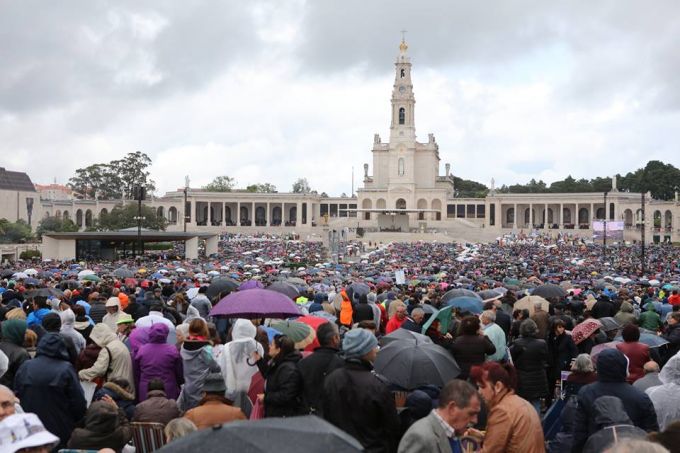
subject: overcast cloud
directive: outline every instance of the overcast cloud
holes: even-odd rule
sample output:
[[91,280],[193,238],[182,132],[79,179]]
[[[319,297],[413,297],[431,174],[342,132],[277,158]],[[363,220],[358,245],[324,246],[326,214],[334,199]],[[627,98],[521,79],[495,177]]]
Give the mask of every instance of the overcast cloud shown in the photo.
[[402,29],[406,29],[413,69],[417,133],[422,142],[433,131],[439,144],[442,163],[450,162],[455,175],[489,184],[492,176],[498,185],[542,179],[549,183],[569,175],[589,178],[634,170],[654,158],[680,166],[677,144],[680,140],[680,51],[680,5],[673,1],[584,1],[565,4],[535,0],[492,2],[409,1],[405,0],[169,1],[104,0],[59,2],[0,0],[0,166],[28,172],[35,183],[66,182],[77,168],[122,157],[139,149],[153,158],[152,176],[162,192],[180,187],[188,173],[195,188],[222,174],[235,177],[240,185],[269,182],[286,192],[297,177],[307,177],[313,188],[334,195],[350,192],[352,166],[358,186],[364,161],[370,163],[373,132],[388,138],[393,67]]

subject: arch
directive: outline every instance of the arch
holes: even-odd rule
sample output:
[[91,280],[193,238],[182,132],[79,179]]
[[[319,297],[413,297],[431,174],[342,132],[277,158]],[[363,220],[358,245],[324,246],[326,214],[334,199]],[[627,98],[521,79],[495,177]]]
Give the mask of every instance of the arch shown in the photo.
[[264,207],[260,206],[257,206],[255,210],[255,217],[256,225],[261,226],[266,225],[266,212]]
[[240,218],[242,223],[245,222],[249,221],[249,212],[247,206],[241,206],[240,209]]
[[605,209],[603,208],[597,208],[596,213],[596,218],[599,219],[604,219],[605,217]]
[[103,208],[100,210],[99,217],[101,218],[103,216],[108,215],[108,210],[107,208]]
[[51,214],[50,213],[49,211],[45,211],[43,217],[45,218],[49,218]]
[[653,213],[653,226],[656,228],[660,228],[661,226],[662,215],[660,210],[655,210]]
[[[427,201],[424,199],[419,199],[417,202],[417,209],[421,210],[426,210],[427,208]],[[425,220],[425,212],[420,211],[422,212],[418,212],[418,220]]]
[[64,220],[66,220],[70,219],[70,213],[66,210],[64,210],[62,215]]
[[156,213],[158,218],[163,218],[164,216],[164,208],[163,206],[159,206]]
[[434,215],[434,220],[441,220],[442,202],[438,199],[434,199],[431,203],[431,209],[437,211],[433,213]]
[[229,206],[225,205],[225,216],[226,224],[229,225],[233,225],[232,214],[231,209]]
[[399,108],[399,117],[398,122],[399,120],[399,125],[404,125],[405,123],[405,109],[406,108],[403,107]]
[[638,209],[637,209],[635,217],[636,223],[641,223],[642,221],[642,209],[640,208]]
[[379,209],[386,209],[386,200],[382,198],[381,198],[377,200],[376,204],[376,208]]
[[79,208],[76,212],[76,225],[79,227],[83,227],[83,211],[80,209]]
[[633,213],[631,209],[625,209],[623,215],[624,225],[627,226],[632,226],[633,224]]
[[587,208],[580,208],[578,212],[578,223],[581,224],[589,224],[589,218],[588,220],[589,215],[588,210]]
[[[372,200],[370,199],[366,199],[362,200],[362,209],[372,209]],[[364,215],[364,220],[370,220],[371,216],[371,212],[365,212]]]
[[670,210],[666,210],[664,214],[664,220],[663,224],[664,228],[668,229],[672,228],[672,224],[673,218],[672,213]]
[[289,221],[294,222],[296,222],[297,218],[297,206],[294,206],[289,209]]
[[93,225],[93,215],[91,210],[89,209],[87,209],[85,213],[85,226],[88,227],[92,227]]
[[178,216],[178,212],[176,207],[173,206],[168,209],[168,221],[172,223],[176,223],[177,221]]
[[554,220],[554,215],[553,210],[552,208],[548,208],[547,213],[547,223],[551,225],[555,223]]
[[55,212],[55,216],[57,219],[61,219],[62,217],[62,212],[60,210],[56,210]]
[[282,223],[282,208],[279,206],[275,206],[272,211],[272,220],[271,224],[274,225],[281,225]]
[[398,160],[398,175],[400,176],[404,176],[405,172],[405,161],[403,157],[400,157]]
[[514,207],[510,207],[506,212],[506,224],[514,224],[514,221],[515,211]]
[[609,220],[614,220],[615,218],[615,205],[614,203],[610,203],[609,206]]
[[526,208],[524,214],[524,221],[525,225],[527,225],[533,227],[533,225],[531,225],[532,218],[533,218],[533,222],[536,222],[537,219],[535,213],[535,209],[534,209]]
[[400,198],[396,200],[395,204],[395,208],[398,209],[406,209],[407,207],[406,200],[402,198]]
[[565,224],[573,224],[572,220],[571,211],[569,208],[563,208],[562,217],[562,223]]

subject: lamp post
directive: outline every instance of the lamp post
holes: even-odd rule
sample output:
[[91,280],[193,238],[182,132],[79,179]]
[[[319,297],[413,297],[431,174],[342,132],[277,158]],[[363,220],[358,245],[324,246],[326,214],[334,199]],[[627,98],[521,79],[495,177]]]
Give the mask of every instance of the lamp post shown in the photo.
[[184,195],[183,219],[183,231],[186,232],[187,224],[187,205],[188,199],[189,181],[189,177],[188,174],[185,178],[185,186],[183,191]]
[[641,255],[641,270],[642,276],[644,276],[645,270],[645,195],[644,191],[641,195]]
[[144,252],[143,248],[143,244],[141,236],[141,229],[142,221],[144,218],[142,215],[142,202],[145,198],[146,187],[140,185],[135,185],[133,190],[134,192],[134,199],[138,201],[138,214],[135,218],[137,221],[138,232],[137,236],[138,242],[139,251],[142,256]]
[[607,220],[608,214],[607,199],[608,191],[604,191],[604,219],[603,228],[604,232],[603,241],[603,262],[606,261],[607,253]]

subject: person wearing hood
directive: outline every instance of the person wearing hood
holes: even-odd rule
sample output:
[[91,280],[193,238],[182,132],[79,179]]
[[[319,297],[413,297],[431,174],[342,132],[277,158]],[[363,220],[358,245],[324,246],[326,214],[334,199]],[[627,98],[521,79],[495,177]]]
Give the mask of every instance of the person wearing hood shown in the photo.
[[63,337],[56,333],[46,333],[39,342],[36,358],[25,362],[19,369],[15,378],[17,398],[21,401],[21,405],[25,412],[31,412],[37,414],[47,430],[60,438],[59,448],[63,448],[70,437],[77,421],[85,415],[86,407],[86,402],[83,391],[74,369],[70,362],[66,344]]
[[616,349],[604,349],[598,356],[598,381],[583,387],[579,392],[577,398],[578,408],[574,423],[574,441],[572,452],[576,453],[581,452],[589,436],[598,430],[594,408],[595,400],[602,396],[614,396],[620,399],[626,412],[633,424],[647,432],[658,431],[658,424],[655,410],[651,400],[647,395],[634,387],[627,382],[628,361],[624,354]]
[[[42,326],[46,332],[51,333],[56,333],[60,335],[61,327],[61,319],[60,315],[55,312],[52,312],[45,316],[42,321]],[[75,365],[77,361],[78,355],[76,347],[71,338],[62,335],[67,346],[67,350],[70,358],[71,363]]]
[[103,384],[101,388],[95,391],[93,398],[93,401],[107,400],[109,398],[114,401],[119,408],[123,411],[127,419],[131,420],[134,415],[135,409],[135,399],[130,382],[126,379],[117,377],[119,378],[113,378]]
[[220,372],[220,367],[214,360],[210,351],[211,344],[209,339],[200,335],[200,331],[204,331],[207,337],[207,326],[205,321],[201,318],[197,318],[192,320],[189,326],[188,336],[184,340],[181,346],[180,353],[182,360],[184,379],[184,383],[177,401],[179,409],[185,412],[197,406],[202,398],[203,387],[208,374],[212,372]]
[[101,378],[105,381],[120,377],[127,380],[130,384],[132,388],[132,392],[134,395],[134,378],[130,353],[127,347],[118,339],[116,335],[106,324],[101,323],[95,325],[90,336],[92,341],[101,348],[96,361],[90,368],[84,369],[79,372],[80,379],[90,381]]
[[653,404],[655,409],[660,430],[665,430],[671,422],[680,419],[680,355],[676,355],[670,358],[659,374],[659,379],[662,385],[647,389],[646,392]]
[[297,365],[302,356],[295,348],[295,344],[291,338],[285,335],[276,335],[270,343],[269,350],[270,361],[266,361],[259,352],[253,352],[252,356],[265,380],[265,394],[258,394],[258,400],[264,404],[265,417],[286,417],[302,415],[304,411],[302,389],[302,377]]
[[321,406],[324,419],[351,435],[360,442],[367,452],[396,452],[402,427],[396,410],[394,397],[384,379],[377,376],[373,371],[373,366],[378,350],[378,341],[372,333],[364,329],[358,328],[350,330],[343,338],[342,347],[345,359],[343,366],[333,371],[326,377],[321,397]]
[[87,345],[89,342],[89,337],[92,330],[94,324],[88,316],[87,316],[85,307],[77,304],[72,307],[72,310],[75,316],[75,320],[73,325],[74,329],[82,335],[85,340]]
[[628,324],[635,322],[637,318],[634,313],[634,308],[632,304],[628,301],[624,301],[621,305],[619,312],[618,311],[614,317],[614,319],[623,327]]
[[633,425],[625,410],[621,399],[613,396],[601,396],[594,401],[593,408],[593,415],[597,431],[589,437],[583,449],[583,453],[599,453],[604,451],[608,448],[624,440],[635,439],[645,439],[647,435],[645,431]]
[[133,364],[136,388],[138,389],[138,401],[145,401],[147,397],[147,389],[150,381],[155,378],[161,379],[164,383],[166,396],[171,399],[176,399],[179,395],[179,389],[183,379],[182,359],[175,345],[167,344],[168,328],[165,324],[154,324],[149,329],[149,342],[140,347],[134,357]]
[[663,327],[663,323],[659,315],[655,310],[655,305],[651,302],[649,302],[644,306],[645,310],[639,317],[639,327],[655,332],[659,331]]
[[210,312],[213,306],[207,296],[207,286],[201,286],[198,291],[198,293],[192,300],[191,298],[190,306],[196,308],[203,319],[207,321],[210,315]]
[[662,337],[669,342],[668,346],[668,351],[666,357],[672,357],[680,351],[680,311],[675,311],[669,315],[667,322],[667,326],[665,331]]
[[253,375],[257,373],[258,369],[255,363],[251,362],[250,358],[253,352],[256,352],[262,356],[264,355],[264,349],[255,339],[257,329],[251,321],[246,319],[237,319],[232,329],[232,341],[226,344],[222,353],[218,358],[218,362],[226,387],[226,395],[233,401],[239,401],[239,394],[245,394],[249,389]]
[[108,326],[113,332],[117,332],[117,322],[122,312],[120,305],[120,301],[118,297],[110,297],[106,302],[105,306],[107,313],[103,318],[102,322]]
[[14,379],[17,372],[20,367],[25,361],[30,360],[30,355],[23,346],[26,329],[26,321],[17,319],[3,321],[1,325],[2,339],[0,342],[0,350],[8,357],[8,366],[6,371],[0,378],[0,384],[4,385],[11,389],[14,389]]
[[520,338],[516,340],[510,348],[510,353],[518,375],[518,382],[517,395],[531,402],[540,415],[540,399],[548,396],[547,368],[549,356],[547,344],[545,340],[537,338],[538,330],[536,323],[531,319],[526,319],[520,326]]
[[109,448],[120,453],[132,437],[132,430],[124,413],[114,402],[107,398],[93,403],[88,409],[86,413],[83,426],[75,429],[70,438],[67,445],[69,449],[78,450],[97,450],[105,448]]
[[70,339],[74,346],[78,355],[86,347],[86,341],[82,334],[75,329],[76,318],[74,312],[70,309],[68,309],[59,313],[61,320],[60,334],[64,337]]
[[41,324],[43,317],[52,312],[47,301],[47,298],[42,296],[37,296],[33,298],[32,309],[34,310],[27,316],[26,323],[28,327]]

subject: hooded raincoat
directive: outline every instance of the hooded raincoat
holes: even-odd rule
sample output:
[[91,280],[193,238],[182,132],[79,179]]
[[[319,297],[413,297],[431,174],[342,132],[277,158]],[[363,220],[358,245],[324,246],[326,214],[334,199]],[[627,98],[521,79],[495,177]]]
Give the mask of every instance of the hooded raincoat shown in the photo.
[[659,379],[663,385],[649,388],[645,391],[652,401],[655,409],[660,430],[665,430],[668,425],[672,422],[680,419],[680,355],[677,354],[670,358],[659,374]]
[[264,355],[263,347],[255,339],[257,330],[251,321],[244,319],[237,319],[232,330],[232,341],[225,345],[224,351],[220,356],[218,360],[221,369],[221,373],[225,381],[228,396],[233,397],[240,392],[247,392],[250,386],[253,375],[259,371],[256,364],[250,360],[252,353],[257,351],[260,356]]
[[102,348],[100,351],[96,361],[92,367],[79,371],[79,379],[91,381],[98,377],[108,380],[115,378],[122,378],[127,380],[130,384],[134,392],[134,380],[131,357],[128,348],[118,339],[116,335],[107,325],[101,323],[94,326],[92,331],[90,337],[94,343]]
[[165,386],[165,392],[168,398],[175,399],[179,396],[179,388],[183,378],[182,360],[176,347],[166,343],[169,328],[164,324],[154,324],[149,329],[149,342],[140,347],[134,358],[133,364],[135,379],[138,391],[139,401],[144,401],[147,397],[148,384],[152,379],[157,378],[163,381]]
[[68,309],[59,313],[61,320],[61,326],[60,330],[61,336],[71,339],[78,355],[86,347],[86,341],[82,334],[75,329],[76,318],[74,312]]
[[23,347],[26,324],[25,320],[14,319],[2,321],[2,341],[0,341],[0,350],[8,357],[8,367],[5,373],[0,378],[0,384],[4,385],[10,388],[14,388],[14,379],[17,371],[24,362],[31,359],[28,353]]
[[180,353],[182,359],[185,381],[177,401],[180,411],[187,411],[197,406],[202,398],[203,387],[207,376],[212,372],[219,372],[221,367],[214,361],[208,350],[209,343],[205,341],[192,341],[186,340],[183,344]]

